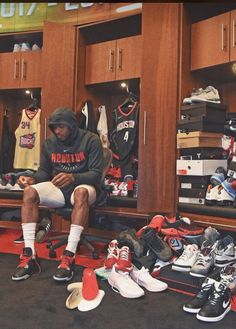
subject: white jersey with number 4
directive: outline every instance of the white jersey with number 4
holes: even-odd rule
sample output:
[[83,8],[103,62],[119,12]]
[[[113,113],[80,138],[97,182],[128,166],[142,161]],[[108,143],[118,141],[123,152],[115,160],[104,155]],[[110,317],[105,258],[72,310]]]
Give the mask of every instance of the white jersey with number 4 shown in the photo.
[[37,170],[39,166],[40,156],[40,120],[41,108],[34,111],[25,109],[23,109],[20,123],[15,132],[16,140],[15,154],[14,161],[14,165],[13,163],[15,169],[28,169]]

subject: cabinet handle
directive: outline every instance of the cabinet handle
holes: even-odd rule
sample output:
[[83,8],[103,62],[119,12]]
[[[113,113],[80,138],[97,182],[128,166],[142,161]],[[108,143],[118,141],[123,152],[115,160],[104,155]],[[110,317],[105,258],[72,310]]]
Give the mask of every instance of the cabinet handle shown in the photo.
[[14,80],[18,80],[19,78],[19,61],[15,59],[14,62],[14,67],[13,78]]
[[108,70],[110,71],[114,71],[114,51],[113,49],[109,49],[109,57]]
[[48,139],[47,138],[47,118],[45,118],[44,121],[44,140]]
[[236,47],[235,36],[235,20],[233,20],[232,23],[232,47],[235,48]]
[[221,26],[221,33],[222,47],[221,49],[224,50],[226,50],[226,37],[225,39],[226,28],[223,23]]
[[118,48],[117,51],[117,70],[120,70],[121,72],[122,68],[122,49]]
[[148,112],[144,111],[144,119],[143,123],[144,121],[143,126],[143,144],[146,145],[146,131],[147,117],[147,113]]
[[22,62],[22,66],[21,77],[23,80],[26,80],[26,63],[23,58]]

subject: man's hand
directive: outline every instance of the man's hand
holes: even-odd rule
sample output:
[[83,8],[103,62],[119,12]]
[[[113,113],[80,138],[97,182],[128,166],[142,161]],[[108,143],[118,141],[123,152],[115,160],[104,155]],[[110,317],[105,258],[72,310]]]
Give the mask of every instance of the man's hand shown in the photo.
[[73,175],[74,174],[68,173],[59,173],[53,178],[51,182],[57,187],[60,188],[62,188],[71,184],[72,183],[74,183],[75,179]]
[[26,186],[31,185],[35,183],[35,179],[31,177],[25,176],[19,176],[19,179],[18,177],[17,182],[21,188],[25,188]]

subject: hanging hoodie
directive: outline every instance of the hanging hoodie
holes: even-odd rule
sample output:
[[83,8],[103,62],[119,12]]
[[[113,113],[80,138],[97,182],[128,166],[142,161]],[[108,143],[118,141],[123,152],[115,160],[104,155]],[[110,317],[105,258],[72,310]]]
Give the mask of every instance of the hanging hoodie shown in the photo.
[[68,139],[64,141],[59,140],[54,133],[44,142],[42,150],[39,169],[34,176],[36,182],[49,181],[56,175],[61,172],[70,173],[74,173],[75,181],[73,184],[61,189],[68,203],[71,194],[76,186],[83,184],[98,186],[100,183],[102,173],[103,155],[102,146],[99,137],[93,133],[79,128],[75,113],[70,108],[59,108],[54,111],[49,119],[48,125],[53,133],[53,125],[66,125],[70,128],[71,133]]

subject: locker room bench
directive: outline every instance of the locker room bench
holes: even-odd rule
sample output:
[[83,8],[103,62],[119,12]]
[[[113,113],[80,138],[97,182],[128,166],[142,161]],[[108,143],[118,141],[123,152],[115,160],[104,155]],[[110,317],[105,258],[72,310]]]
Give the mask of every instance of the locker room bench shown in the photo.
[[[141,225],[146,225],[152,219],[152,214],[148,213],[141,213],[137,211],[136,206],[136,200],[132,198],[120,197],[113,197],[109,198],[106,206],[102,207],[91,207],[90,216],[102,215],[107,216],[111,216],[121,218],[133,219],[139,221]],[[22,203],[22,197],[23,193],[20,191],[12,191],[0,190],[0,208],[5,208],[16,209],[21,207]],[[107,239],[112,239],[117,236],[117,232],[101,229],[91,227],[87,227],[84,234]],[[60,232],[65,233],[69,231],[69,221],[62,218],[64,217],[68,217],[68,213],[69,209],[65,208],[59,208],[58,211],[53,209],[53,213],[54,213],[61,218],[59,220],[63,222],[61,226]],[[10,221],[0,220],[0,227],[4,228],[21,229],[21,221]],[[49,210],[46,206],[39,206],[39,210]],[[55,231],[59,231],[56,228]],[[63,210],[65,212],[63,215]]]
[[223,230],[232,231],[236,231],[236,208],[232,206],[233,207],[225,206],[213,206],[199,205],[183,203],[178,203],[178,211],[180,215],[188,217],[192,219],[197,225],[206,226],[212,226]]

